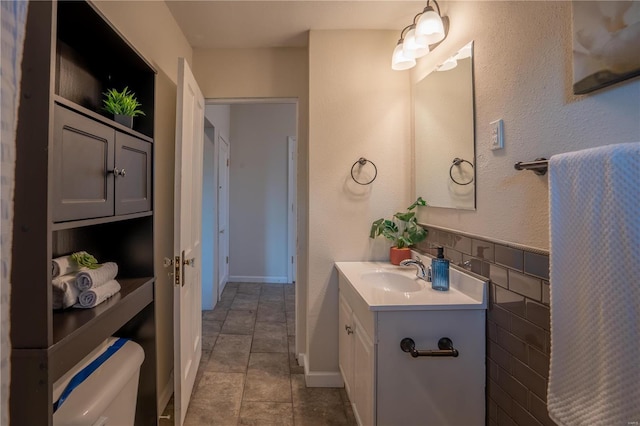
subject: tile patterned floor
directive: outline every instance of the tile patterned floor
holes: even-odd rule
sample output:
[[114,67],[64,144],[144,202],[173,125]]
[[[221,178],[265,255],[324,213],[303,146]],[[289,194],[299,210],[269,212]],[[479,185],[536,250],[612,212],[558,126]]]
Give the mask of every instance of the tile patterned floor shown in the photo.
[[[185,421],[187,426],[222,425],[293,425],[297,426],[352,425],[356,423],[345,389],[325,388],[306,388],[303,367],[298,366],[294,353],[295,328],[294,324],[295,296],[294,284],[228,283],[214,311],[203,311],[203,352],[192,397]],[[171,415],[171,420],[161,419],[160,426],[173,425],[172,400],[162,416]]]

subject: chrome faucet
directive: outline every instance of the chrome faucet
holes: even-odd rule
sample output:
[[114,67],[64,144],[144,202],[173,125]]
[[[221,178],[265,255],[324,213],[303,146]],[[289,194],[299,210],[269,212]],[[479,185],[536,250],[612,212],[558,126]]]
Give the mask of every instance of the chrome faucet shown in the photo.
[[400,266],[408,266],[413,265],[417,267],[416,276],[419,278],[428,282],[431,282],[432,278],[431,277],[431,266],[425,266],[419,258],[414,259],[405,259],[400,262]]

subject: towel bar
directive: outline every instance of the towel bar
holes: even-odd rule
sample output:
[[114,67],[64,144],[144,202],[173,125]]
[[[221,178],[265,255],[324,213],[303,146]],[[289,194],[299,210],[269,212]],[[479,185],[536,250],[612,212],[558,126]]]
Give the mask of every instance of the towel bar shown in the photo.
[[438,342],[438,350],[416,350],[414,340],[410,338],[403,338],[400,344],[402,351],[410,353],[413,358],[422,356],[443,357],[458,357],[459,353],[458,350],[453,347],[453,342],[447,337],[441,337]]
[[548,160],[545,158],[538,158],[534,161],[528,162],[519,162],[515,163],[514,168],[517,170],[532,170],[536,174],[541,176],[546,174],[548,167]]

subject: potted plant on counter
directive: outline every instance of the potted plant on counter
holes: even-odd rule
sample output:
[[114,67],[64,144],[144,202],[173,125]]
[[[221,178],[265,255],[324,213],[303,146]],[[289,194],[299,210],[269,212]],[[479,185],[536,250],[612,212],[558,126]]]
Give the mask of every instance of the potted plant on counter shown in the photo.
[[427,231],[418,224],[414,209],[418,206],[425,206],[428,204],[420,197],[408,208],[406,212],[397,212],[392,219],[387,219],[381,218],[373,222],[370,231],[370,238],[375,238],[381,235],[393,242],[393,246],[390,249],[390,260],[392,264],[397,265],[403,260],[411,257],[410,246],[422,241],[427,237]]
[[114,121],[130,128],[133,128],[133,117],[140,115],[145,115],[143,111],[139,109],[141,105],[136,98],[134,93],[129,90],[128,87],[126,87],[120,92],[113,88],[102,94],[106,97],[103,101],[104,105],[104,110],[114,115]]

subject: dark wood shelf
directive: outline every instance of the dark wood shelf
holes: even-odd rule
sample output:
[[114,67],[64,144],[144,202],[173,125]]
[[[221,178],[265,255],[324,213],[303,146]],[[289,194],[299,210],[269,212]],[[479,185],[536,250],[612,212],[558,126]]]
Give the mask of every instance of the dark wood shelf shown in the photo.
[[69,309],[61,311],[53,311],[53,344],[48,350],[50,359],[49,364],[51,379],[55,381],[91,351],[101,342],[113,334],[149,304],[153,301],[154,293],[154,278],[150,277],[143,278],[117,278],[121,286],[121,291],[106,301],[92,309]]
[[[139,344],[145,352],[137,394],[136,425],[152,426],[157,424],[154,243],[152,199],[156,71],[102,15],[90,0],[30,1],[26,21],[16,138],[14,217],[11,276],[11,371],[9,413],[11,425],[53,425],[52,384],[110,336],[126,337]],[[51,259],[85,249],[103,262],[112,261],[118,263],[121,292],[92,309],[52,310]],[[122,90],[125,86],[135,94],[145,115],[134,119],[133,130],[117,123],[103,109],[103,93],[111,88]],[[112,187],[98,182],[100,173],[105,180],[116,181],[107,172],[115,168],[115,161],[122,161],[130,179]],[[56,213],[56,200],[79,201],[68,215]],[[94,201],[114,208],[93,211],[82,206]],[[141,158],[145,160],[147,168],[136,169]],[[95,153],[106,158],[104,164],[99,162]],[[59,187],[68,191],[61,195]],[[67,138],[60,138],[63,129]],[[96,163],[102,172],[97,174]]]
[[108,117],[107,117],[84,107],[59,95],[54,95],[54,101],[58,104],[63,106],[111,127],[117,130],[131,135],[146,141],[146,142],[153,143],[153,138],[116,122]]
[[145,217],[153,216],[153,210],[143,212],[124,215],[119,215],[97,218],[79,220],[64,222],[53,223],[51,229],[52,231],[56,231],[103,224]]

